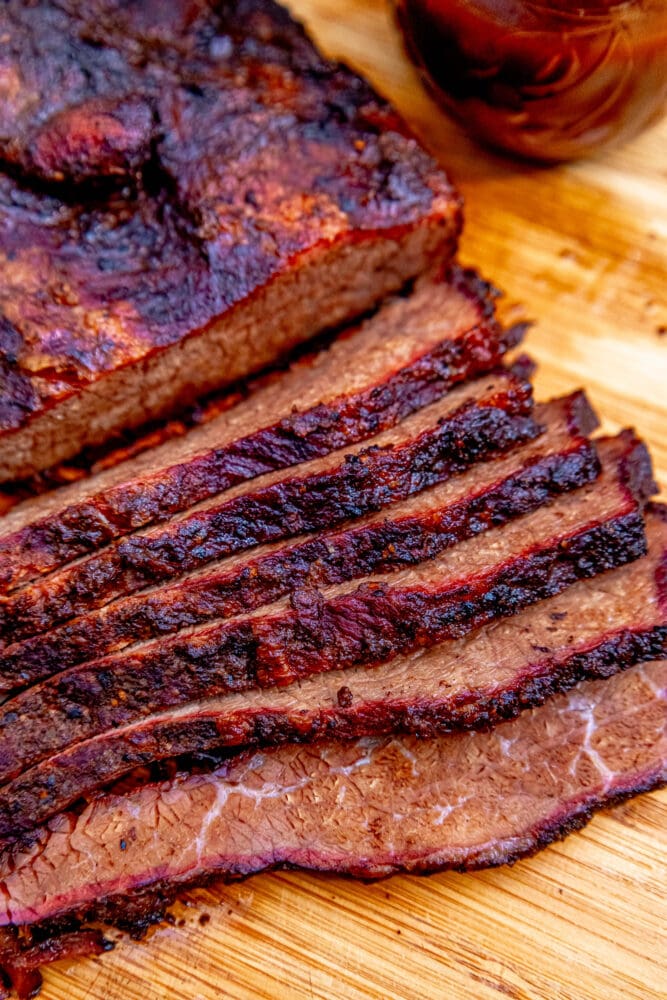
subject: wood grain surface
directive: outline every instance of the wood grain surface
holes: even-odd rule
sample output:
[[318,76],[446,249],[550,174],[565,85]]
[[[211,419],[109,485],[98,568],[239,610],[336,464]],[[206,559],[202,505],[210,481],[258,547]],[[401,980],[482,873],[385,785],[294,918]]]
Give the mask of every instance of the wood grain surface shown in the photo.
[[[236,886],[192,893],[175,912],[177,925],[156,930],[147,942],[124,942],[105,958],[55,966],[45,977],[43,1000],[366,1000],[370,998],[490,1000],[505,996],[519,1000],[639,1000],[667,996],[667,790],[638,799],[597,817],[583,832],[510,869],[470,875],[447,874],[428,878],[400,877],[370,887],[332,878],[285,874],[266,875]],[[506,309],[520,302],[538,322],[527,344],[540,364],[536,388],[541,399],[586,384],[609,429],[635,424],[650,443],[663,491],[667,486],[667,121],[617,153],[553,170],[524,166],[480,151],[429,100],[403,54],[389,8],[383,0],[292,0],[290,7],[305,21],[324,50],[365,73],[403,112],[416,131],[449,169],[466,197],[466,227],[461,254],[507,291]]]

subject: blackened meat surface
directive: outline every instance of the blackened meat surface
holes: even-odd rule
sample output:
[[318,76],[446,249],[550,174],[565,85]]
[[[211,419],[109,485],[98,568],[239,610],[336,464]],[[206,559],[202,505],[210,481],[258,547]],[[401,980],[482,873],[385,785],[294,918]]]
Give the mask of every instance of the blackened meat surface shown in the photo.
[[282,686],[312,674],[359,666],[373,666],[389,661],[393,656],[462,636],[489,621],[518,612],[531,603],[559,593],[571,584],[640,557],[646,549],[641,500],[653,485],[645,449],[630,432],[603,443],[603,470],[599,480],[507,525],[462,543],[434,559],[396,574],[371,577],[335,588],[295,591],[289,599],[248,616],[206,626],[132,648],[121,654],[71,668],[4,702],[0,716],[0,780],[6,781],[63,748],[167,708],[178,708],[192,701],[259,687]]
[[649,554],[630,564],[594,579],[578,582],[558,596],[547,599],[506,620],[498,621],[465,637],[396,658],[374,670],[358,668],[315,675],[283,688],[248,692],[195,703],[178,712],[165,712],[76,745],[32,768],[4,787],[0,814],[0,837],[40,824],[98,786],[120,778],[129,768],[149,765],[168,754],[195,759],[213,758],[221,748],[277,744],[406,732],[431,738],[449,730],[489,727],[587,679],[608,677],[639,662],[667,657],[667,509],[655,506],[648,514]]
[[532,416],[532,387],[505,369],[454,389],[439,401],[421,409],[395,427],[367,441],[363,448],[346,448],[320,459],[245,483],[155,527],[132,534],[55,573],[33,582],[0,601],[0,637],[9,643],[33,635],[115,598],[185,574],[218,559],[262,544],[325,528],[396,502],[465,470],[477,461],[537,436],[541,429]]
[[289,15],[270,0],[134,2],[103,0],[93,4],[11,0],[0,8],[2,99],[0,106],[0,329],[0,479],[14,478],[51,464],[123,426],[134,425],[260,367],[321,329],[359,315],[406,281],[453,253],[460,224],[460,203],[446,179],[387,104],[349,70],[323,59]]
[[547,430],[538,438],[488,462],[478,463],[466,472],[340,529],[303,538],[287,546],[278,543],[210,566],[183,579],[117,601],[0,651],[0,691],[6,692],[41,679],[77,663],[120,651],[125,646],[219,618],[242,614],[279,599],[296,588],[331,585],[378,572],[391,572],[427,559],[462,540],[524,514],[559,495],[593,480],[600,470],[595,445],[585,437],[595,418],[582,392],[536,407],[535,420]]

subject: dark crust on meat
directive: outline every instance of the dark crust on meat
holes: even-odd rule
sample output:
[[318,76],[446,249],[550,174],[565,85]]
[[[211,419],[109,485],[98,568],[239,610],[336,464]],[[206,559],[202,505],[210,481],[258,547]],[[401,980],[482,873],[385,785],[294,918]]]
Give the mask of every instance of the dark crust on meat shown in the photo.
[[39,825],[103,783],[114,781],[138,766],[149,765],[166,757],[198,755],[228,747],[272,746],[326,739],[339,740],[398,732],[414,733],[427,739],[454,730],[488,728],[518,715],[524,709],[541,705],[551,696],[569,689],[582,680],[605,678],[640,663],[667,656],[667,625],[636,631],[628,628],[602,638],[596,647],[555,661],[547,659],[516,676],[510,686],[485,697],[465,691],[446,698],[434,698],[425,693],[423,701],[390,701],[357,704],[340,699],[338,707],[324,706],[312,713],[250,710],[227,715],[195,717],[183,722],[172,720],[117,734],[112,732],[96,746],[78,745],[57,765],[32,769],[5,787],[0,808],[0,837]]
[[[469,497],[465,497],[442,508],[392,519],[392,509],[388,508],[386,520],[359,527],[353,525],[252,560],[240,571],[223,570],[196,580],[180,582],[149,594],[142,593],[66,623],[57,629],[8,647],[0,656],[0,691],[8,691],[37,681],[76,664],[119,651],[131,643],[163,636],[212,619],[240,615],[281,598],[295,588],[330,585],[376,573],[385,573],[430,559],[453,544],[527,513],[560,494],[592,482],[600,468],[594,446],[577,433],[566,447],[525,462],[506,478]],[[580,393],[568,399],[570,423],[581,405]]]
[[[497,618],[511,615],[534,602],[556,595],[577,580],[586,579],[643,555],[647,549],[642,515],[638,508],[563,536],[507,560],[499,570],[477,574],[468,583],[449,590],[360,586],[357,590],[325,602],[317,592],[294,592],[292,613],[270,617],[241,620],[207,628],[193,640],[178,636],[145,647],[141,654],[110,657],[66,671],[4,704],[0,721],[3,742],[0,771],[5,782],[61,748],[167,708],[231,692],[291,683],[310,674],[362,665],[370,667],[387,661],[396,655],[461,636]],[[6,834],[33,821],[3,788],[2,805],[5,812],[0,828]],[[95,786],[102,784],[107,776],[98,773]],[[34,786],[34,775],[26,783]]]
[[[656,581],[661,608],[667,615],[667,554],[666,552],[656,572]],[[653,517],[657,517],[667,525],[667,504],[658,501],[648,503],[646,507],[647,514]]]
[[431,352],[417,357],[397,372],[387,358],[387,379],[355,394],[344,395],[306,411],[295,409],[279,421],[225,446],[193,457],[190,461],[164,470],[156,481],[154,476],[119,484],[79,502],[67,505],[50,517],[41,519],[0,540],[0,586],[9,590],[150,523],[157,522],[236,485],[268,472],[307,461],[353,444],[395,425],[414,411],[435,401],[457,383],[498,366],[507,350],[517,344],[523,332],[521,325],[502,331],[494,317],[495,289],[474,272],[455,267],[449,276],[452,283],[474,301],[481,321],[457,338],[444,340]]
[[449,252],[460,223],[460,205],[448,182],[390,107],[364,82],[342,66],[322,59],[289,14],[268,0],[238,0],[236,4],[196,3],[125,4],[112,0],[90,4],[20,3],[3,4],[0,26],[7,37],[8,95],[0,117],[0,154],[6,172],[0,179],[0,216],[3,281],[0,304],[13,346],[2,353],[4,396],[0,414],[4,431],[13,431],[107,373],[134,364],[202,329],[288,270],[308,252],[322,246],[395,235],[421,225],[442,226],[442,252]]
[[335,469],[303,478],[289,475],[264,489],[250,492],[167,525],[154,535],[129,535],[43,583],[37,582],[6,599],[0,607],[0,636],[6,643],[20,641],[117,597],[183,574],[217,559],[259,544],[327,528],[393,503],[466,469],[480,459],[537,436],[541,429],[530,416],[533,395],[530,385],[505,372],[499,372],[499,387],[460,407],[439,424],[406,442],[391,448],[367,447],[348,457]]

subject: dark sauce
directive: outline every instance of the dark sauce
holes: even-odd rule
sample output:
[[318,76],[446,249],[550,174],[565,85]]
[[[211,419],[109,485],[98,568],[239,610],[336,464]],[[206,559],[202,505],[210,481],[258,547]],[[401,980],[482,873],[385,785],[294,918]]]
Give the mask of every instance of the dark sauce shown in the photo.
[[422,70],[429,85],[446,110],[483,142],[533,159],[551,161],[574,158],[631,138],[664,114],[667,97],[667,0],[637,0],[619,3],[612,0],[555,0],[549,3],[514,0],[397,0],[397,12],[410,54]]

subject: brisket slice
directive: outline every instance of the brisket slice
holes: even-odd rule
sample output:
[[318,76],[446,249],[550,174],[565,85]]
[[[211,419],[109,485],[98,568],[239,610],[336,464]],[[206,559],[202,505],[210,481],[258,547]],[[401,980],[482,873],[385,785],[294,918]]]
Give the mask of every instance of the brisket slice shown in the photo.
[[24,476],[53,464],[123,428],[139,424],[267,364],[326,325],[336,326],[366,311],[410,279],[453,254],[461,221],[460,201],[446,178],[389,106],[349,69],[323,59],[288,13],[270,0],[134,3],[100,0],[94,4],[9,0],[0,6],[5,86],[0,116],[0,396],[0,480]]
[[280,543],[215,564],[176,582],[112,602],[102,608],[0,651],[0,693],[29,684],[78,663],[119,651],[131,643],[164,635],[216,618],[242,614],[278,599],[297,587],[331,585],[377,572],[389,572],[431,557],[459,541],[535,509],[549,499],[592,480],[600,469],[594,445],[584,436],[596,426],[596,419],[582,391],[535,408],[535,419],[547,431],[529,443],[419,493],[405,501],[369,515],[340,530],[312,536],[288,546]]
[[667,508],[655,506],[647,514],[648,555],[626,566],[573,585],[563,593],[534,605],[506,620],[494,622],[464,638],[397,657],[374,670],[360,667],[314,675],[287,687],[234,694],[172,710],[75,745],[32,768],[4,787],[0,805],[0,837],[36,826],[101,785],[125,775],[129,769],[169,757],[187,755],[203,758],[223,748],[407,732],[430,738],[452,729],[488,727],[509,718],[584,679],[604,678],[640,662],[667,657]]
[[648,453],[630,431],[601,444],[602,472],[599,480],[505,526],[485,532],[412,569],[319,591],[310,588],[244,618],[233,619],[134,647],[121,654],[70,668],[5,702],[0,713],[0,780],[5,781],[67,746],[160,711],[229,692],[285,684],[318,672],[386,662],[396,655],[466,634],[476,627],[559,592],[572,583],[637,558],[646,550],[641,500],[653,489]]
[[204,427],[111,470],[22,505],[0,523],[0,584],[9,590],[151,522],[161,521],[207,498],[264,473],[320,457],[386,430],[419,408],[436,400],[455,384],[498,364],[507,348],[517,342],[523,329],[502,330],[493,315],[494,290],[472,272],[454,268],[447,280],[421,280],[411,294],[387,303],[358,329],[344,332],[329,348],[297,363],[286,373]]
[[49,576],[44,577],[0,601],[0,637],[9,643],[36,634],[112,599],[188,572],[217,559],[264,543],[322,529],[393,503],[464,470],[481,458],[536,436],[541,430],[532,417],[532,388],[525,380],[503,369],[452,390],[442,399],[414,413],[397,426],[375,436],[362,448],[347,448],[289,470],[270,473],[250,483],[245,483],[167,522],[129,536]]
[[173,780],[95,799],[78,815],[64,814],[17,845],[6,848],[1,864],[0,923],[11,927],[63,918],[116,920],[132,909],[133,896],[143,899],[146,923],[161,896],[168,899],[187,886],[222,876],[231,879],[278,867],[294,867],[376,878],[402,871],[423,873],[446,869],[467,870],[499,865],[529,855],[584,824],[595,810],[667,781],[667,660],[637,666],[603,681],[589,681],[490,731],[444,735],[427,741],[413,736],[364,738],[354,742],[299,745],[240,755],[211,773],[178,776]]

